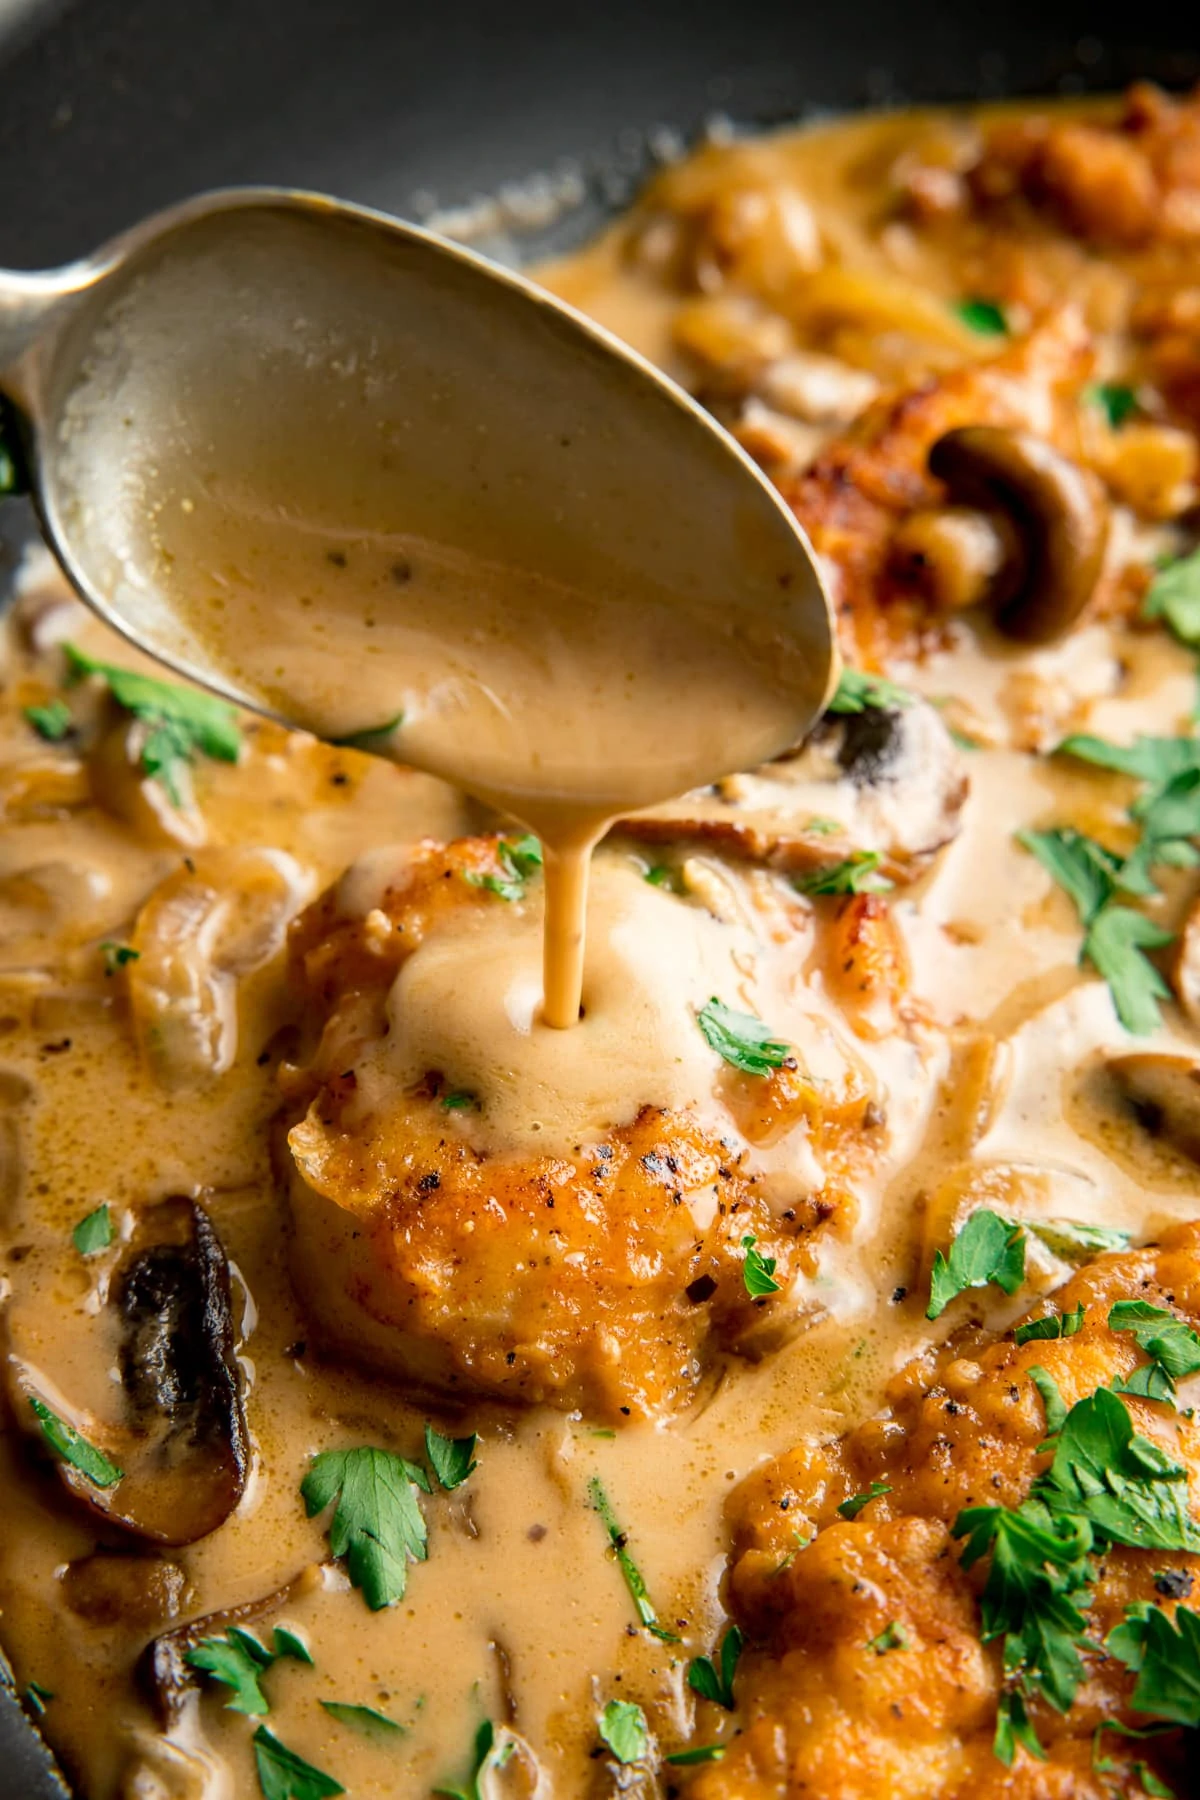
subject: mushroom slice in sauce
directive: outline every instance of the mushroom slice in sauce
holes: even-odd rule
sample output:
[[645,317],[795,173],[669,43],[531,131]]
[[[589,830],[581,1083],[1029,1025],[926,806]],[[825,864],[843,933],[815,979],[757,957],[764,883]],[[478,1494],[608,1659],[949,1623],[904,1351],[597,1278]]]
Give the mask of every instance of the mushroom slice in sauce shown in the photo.
[[264,1597],[206,1614],[158,1635],[147,1644],[138,1664],[138,1678],[153,1704],[164,1729],[169,1729],[177,1720],[198,1684],[196,1673],[186,1661],[187,1653],[205,1638],[224,1635],[232,1626],[245,1627],[280,1610],[283,1606],[312,1592],[321,1582],[320,1565],[307,1565],[291,1580]]
[[1107,1069],[1145,1129],[1194,1163],[1200,1165],[1200,1065],[1189,1057],[1150,1053],[1138,1053],[1109,1060]]
[[856,714],[827,714],[797,753],[623,820],[621,830],[644,840],[667,842],[689,839],[714,842],[721,850],[799,874],[839,862],[855,849],[882,853],[892,880],[912,879],[928,859],[956,836],[969,784],[961,756],[936,709],[921,700],[899,708],[869,708]]
[[979,597],[991,606],[1005,635],[1031,643],[1050,642],[1067,631],[1090,600],[1102,570],[1108,530],[1108,508],[1097,480],[1033,433],[1003,427],[975,425],[951,430],[934,443],[927,458],[930,472],[945,483],[950,499],[1002,520],[997,540],[1008,547],[979,589]]
[[[58,1463],[59,1475],[71,1493],[111,1524],[161,1545],[187,1545],[213,1532],[232,1513],[246,1486],[250,1456],[232,1319],[229,1268],[217,1234],[204,1208],[184,1197],[172,1197],[144,1212],[134,1243],[114,1274],[109,1305],[117,1318],[118,1360],[126,1417],[113,1429],[78,1420],[70,1421],[120,1467],[121,1478],[102,1488],[65,1460]],[[28,1365],[13,1362],[19,1414],[24,1421],[30,1396],[39,1394],[39,1373]]]

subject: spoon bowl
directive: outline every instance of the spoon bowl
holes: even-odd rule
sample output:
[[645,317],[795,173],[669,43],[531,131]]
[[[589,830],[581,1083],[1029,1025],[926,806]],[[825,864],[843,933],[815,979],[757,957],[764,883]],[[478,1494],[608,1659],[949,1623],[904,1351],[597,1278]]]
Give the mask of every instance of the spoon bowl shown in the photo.
[[[804,735],[827,700],[836,661],[830,615],[805,537],[779,497],[734,441],[677,386],[602,330],[524,279],[432,233],[318,195],[254,188],[206,195],[157,216],[86,261],[47,275],[0,276],[0,382],[25,419],[37,503],[51,546],[81,597],[143,650],[237,702],[333,739],[371,734],[371,747],[440,774],[542,826],[559,805],[600,819],[782,753]],[[658,686],[662,728],[646,732]]]

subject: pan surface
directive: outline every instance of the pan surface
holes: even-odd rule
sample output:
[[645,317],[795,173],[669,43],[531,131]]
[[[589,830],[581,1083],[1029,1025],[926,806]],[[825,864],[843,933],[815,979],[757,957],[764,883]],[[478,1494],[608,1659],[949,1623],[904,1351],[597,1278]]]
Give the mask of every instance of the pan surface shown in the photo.
[[[840,12],[810,0],[515,0],[462,0],[451,10],[405,0],[122,0],[9,0],[0,6],[0,265],[44,268],[89,250],[134,220],[202,188],[242,182],[308,186],[417,218],[464,208],[519,184],[522,204],[497,216],[533,224],[539,249],[574,241],[628,195],[652,158],[717,117],[766,125],[819,109],[1117,86],[1138,75],[1181,87],[1200,76],[1200,52],[1185,49],[1188,28],[1176,0],[1144,0],[1119,8],[1089,0],[1005,0],[963,9],[938,0],[865,0]],[[4,1679],[0,1661],[0,1795],[3,1800],[62,1800],[64,1790]],[[21,508],[7,508],[4,531],[20,530]]]

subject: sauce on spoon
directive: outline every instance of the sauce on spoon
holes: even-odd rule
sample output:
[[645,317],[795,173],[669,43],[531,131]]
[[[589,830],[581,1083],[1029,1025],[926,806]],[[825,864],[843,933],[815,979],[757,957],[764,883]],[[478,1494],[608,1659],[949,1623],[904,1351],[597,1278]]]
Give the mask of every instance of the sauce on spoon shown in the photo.
[[164,246],[112,300],[62,410],[57,514],[122,628],[202,680],[330,739],[369,736],[369,748],[439,776],[523,821],[545,844],[544,1024],[564,1028],[579,1018],[589,856],[614,819],[780,753],[802,737],[825,701],[834,662],[829,614],[800,531],[754,467],[677,389],[525,284],[435,240],[406,236],[351,214],[334,263],[326,230],[285,211],[200,223]]

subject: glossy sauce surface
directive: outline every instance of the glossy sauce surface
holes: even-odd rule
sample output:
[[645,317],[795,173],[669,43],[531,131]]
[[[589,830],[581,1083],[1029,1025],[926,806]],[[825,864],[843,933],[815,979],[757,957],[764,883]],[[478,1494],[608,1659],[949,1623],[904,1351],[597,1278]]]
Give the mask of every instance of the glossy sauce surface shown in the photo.
[[[240,1318],[256,1463],[246,1499],[220,1531],[181,1552],[189,1617],[262,1596],[314,1563],[322,1578],[274,1617],[306,1632],[317,1667],[281,1664],[270,1675],[272,1730],[356,1796],[424,1796],[437,1781],[463,1778],[480,1718],[511,1724],[537,1755],[544,1796],[613,1795],[621,1778],[597,1752],[596,1717],[609,1698],[638,1699],[664,1748],[694,1741],[698,1722],[685,1668],[720,1632],[727,1533],[721,1512],[734,1483],[771,1453],[868,1417],[888,1376],[946,1328],[923,1319],[928,1246],[972,1191],[1005,1209],[1118,1225],[1144,1236],[1195,1211],[1193,1174],[1094,1094],[1103,1061],[1130,1048],[1104,984],[1079,967],[1079,929],[1067,899],[1012,839],[1018,829],[1066,817],[1120,834],[1127,789],[1037,753],[1074,728],[1115,739],[1190,730],[1195,659],[1167,638],[1100,616],[1059,647],[1018,652],[973,618],[890,671],[932,701],[979,747],[960,751],[971,787],[957,835],[913,882],[886,896],[912,971],[900,1017],[880,1036],[854,1015],[819,950],[835,902],[798,896],[787,874],[690,839],[661,852],[620,836],[597,859],[594,963],[582,1023],[564,1038],[534,1030],[541,894],[449,923],[406,962],[389,997],[393,1030],[369,1052],[382,1102],[436,1064],[485,1104],[451,1126],[480,1147],[528,1153],[539,1125],[559,1144],[623,1120],[640,1105],[690,1105],[730,1130],[722,1069],[694,1027],[709,992],[760,1015],[816,1069],[831,1038],[856,1060],[882,1109],[881,1148],[816,1248],[797,1333],[757,1362],[731,1362],[680,1418],[610,1430],[548,1408],[437,1410],[317,1351],[289,1280],[286,1219],[271,1167],[271,1126],[296,1014],[279,951],[235,977],[225,1070],[154,1058],[128,971],[106,978],[96,946],[135,932],[147,963],[172,917],[146,909],[191,861],[218,886],[239,880],[213,853],[263,845],[295,859],[295,881],[274,892],[285,913],[339,878],[347,913],[371,917],[389,874],[382,845],[477,830],[480,815],[440,782],[254,723],[239,767],[198,766],[199,811],[155,836],[131,818],[128,795],[66,747],[40,744],[20,712],[56,690],[55,636],[68,635],[118,663],[131,657],[32,566],[9,633],[2,718],[7,827],[0,850],[0,1015],[0,1201],[8,1345],[76,1406],[105,1416],[109,1354],[96,1337],[106,1266],[74,1252],[70,1229],[103,1200],[116,1218],[169,1191],[203,1193],[248,1293]],[[855,375],[904,385],[986,354],[945,305],[974,279],[962,241],[905,247],[881,227],[880,192],[897,156],[967,127],[924,117],[852,123],[704,153],[673,171],[634,223],[546,279],[669,367],[695,377],[695,347],[722,322],[680,294],[645,246],[663,215],[692,220],[697,194],[807,197],[824,238],[826,269],[898,280],[928,328],[868,310],[830,327],[832,274],[779,353],[809,341]],[[149,1628],[126,1619],[98,1628],[64,1603],[64,1567],[92,1552],[97,1537],[8,1424],[1,1442],[0,1631],[20,1685],[51,1688],[43,1726],[87,1800],[243,1800],[257,1792],[247,1726],[210,1687],[164,1739],[131,1675]],[[462,1490],[427,1501],[431,1549],[397,1608],[370,1614],[299,1501],[298,1484],[314,1452],[382,1440],[415,1457],[427,1417],[449,1431],[480,1429],[479,1469]],[[641,1632],[587,1486],[600,1475],[674,1645]],[[403,1739],[372,1742],[319,1710],[318,1698],[375,1704],[407,1727]],[[806,1131],[760,1154],[780,1193],[820,1181]],[[1171,524],[1127,518],[1127,540],[1141,556],[1178,547]],[[647,667],[647,703],[669,744],[677,685]],[[1171,1007],[1145,1048],[1194,1053],[1194,1029]],[[304,572],[323,609],[340,580],[322,540]],[[679,892],[663,893],[643,879],[655,855],[668,859]],[[380,690],[377,710],[344,721],[353,730],[390,713]],[[520,1765],[495,1792],[522,1794]],[[510,1056],[490,1053],[507,1017]],[[814,449],[835,427],[808,422]]]

